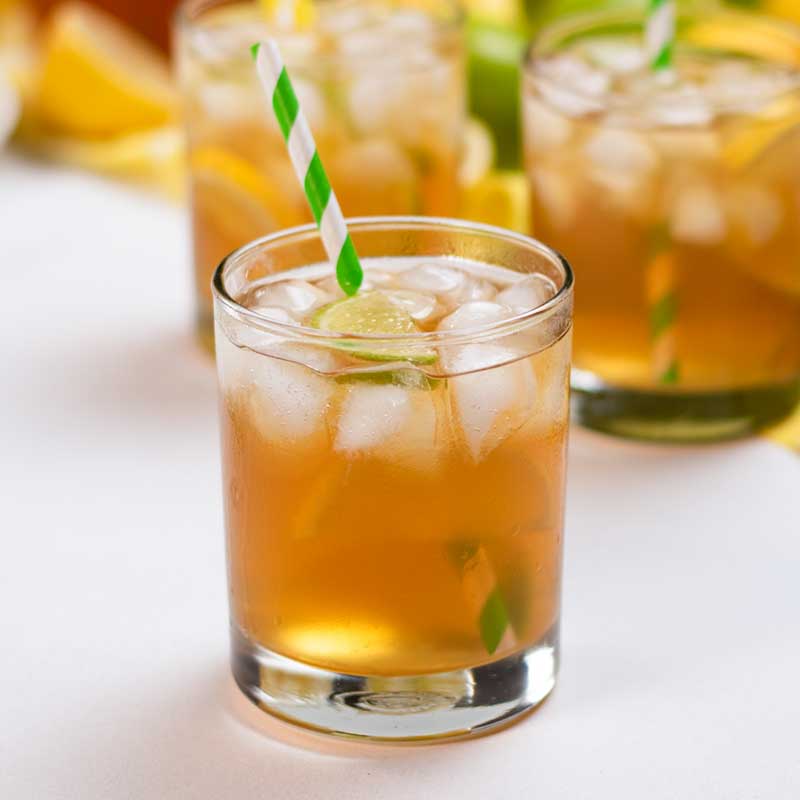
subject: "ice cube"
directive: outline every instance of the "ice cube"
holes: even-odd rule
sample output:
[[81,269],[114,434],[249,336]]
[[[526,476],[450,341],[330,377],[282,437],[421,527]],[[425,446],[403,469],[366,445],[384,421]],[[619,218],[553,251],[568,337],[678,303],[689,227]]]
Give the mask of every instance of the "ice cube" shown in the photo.
[[466,281],[465,273],[457,269],[453,269],[436,264],[424,264],[398,274],[395,283],[402,288],[423,292],[428,292],[438,295],[450,293],[458,290]]
[[703,90],[696,86],[684,84],[678,87],[665,90],[652,92],[644,103],[643,111],[649,121],[655,125],[676,127],[708,125],[714,118],[713,108],[709,99]]
[[792,87],[791,82],[795,80],[791,73],[781,68],[760,66],[753,62],[740,59],[724,61],[711,67],[704,89],[705,93],[714,104],[739,111],[757,113],[777,96]]
[[435,316],[438,310],[438,303],[436,297],[430,294],[408,290],[395,289],[397,290],[387,290],[386,294],[388,298],[402,308],[404,308],[411,318],[418,322],[424,322]]
[[743,231],[748,242],[755,247],[764,246],[775,236],[783,221],[784,210],[780,197],[765,187],[754,185],[743,185],[734,188],[727,196],[727,204],[732,223]]
[[659,164],[658,154],[645,137],[633,131],[609,127],[602,127],[591,136],[584,146],[584,152],[593,168],[597,168],[611,172],[648,176]]
[[345,213],[350,216],[374,214],[379,211],[383,214],[414,214],[418,203],[418,174],[414,162],[405,150],[395,142],[387,138],[361,140],[344,147],[329,161],[331,181],[333,185],[346,187],[342,201]]
[[535,206],[539,205],[550,225],[559,230],[568,230],[574,221],[578,208],[579,201],[573,181],[578,181],[577,176],[572,178],[560,170],[542,165],[535,168],[531,176]]
[[476,301],[488,301],[493,300],[496,294],[496,289],[493,284],[485,280],[474,277],[466,274],[465,280],[457,290],[448,294],[447,299],[450,305],[453,305]]
[[537,274],[532,274],[512,284],[497,295],[496,301],[507,306],[515,313],[522,313],[538,307],[554,297],[557,291],[556,287],[552,280],[543,275]]
[[437,329],[445,331],[474,329],[507,319],[513,315],[510,309],[505,305],[498,303],[483,301],[473,301],[462,305],[438,323]]
[[492,344],[473,344],[442,354],[450,373],[464,373],[448,379],[455,413],[460,423],[464,441],[472,458],[477,461],[483,458],[526,422],[533,413],[536,393],[535,377],[528,359],[513,360],[517,355],[514,351]]
[[582,46],[583,51],[591,62],[595,65],[616,74],[620,75],[635,72],[645,65],[647,57],[641,43],[624,41],[617,39],[599,39],[586,41]]
[[337,357],[325,349],[295,344],[284,344],[274,348],[275,355],[249,354],[248,366],[241,383],[251,385],[249,396],[250,411],[263,436],[273,443],[292,446],[303,440],[326,436],[325,419],[335,386],[333,379],[318,374],[315,370],[334,372],[339,363]]
[[317,133],[325,128],[329,118],[327,104],[324,93],[312,82],[293,76],[292,83],[300,107],[303,111],[312,132]]
[[296,323],[296,319],[284,308],[277,306],[263,306],[257,303],[250,307],[254,311],[260,316],[268,320],[286,324]]
[[332,297],[320,288],[302,280],[288,280],[268,284],[258,289],[254,294],[253,309],[272,308],[281,308],[294,317],[299,319],[307,315],[316,308],[332,301]]
[[411,404],[409,392],[400,386],[388,385],[372,385],[366,383],[349,387],[338,423],[334,446],[336,450],[353,453],[371,449],[398,433],[405,425],[411,413]]
[[538,152],[550,150],[563,146],[569,141],[572,133],[572,124],[565,116],[552,110],[546,105],[535,99],[528,99],[524,108],[525,130],[525,138],[529,148]]
[[713,187],[705,183],[678,187],[674,203],[670,212],[670,232],[675,239],[681,242],[698,245],[711,246],[719,243],[725,238],[727,227],[722,201]]
[[602,110],[604,106],[604,97],[610,88],[611,80],[607,73],[593,68],[575,56],[563,55],[540,64],[540,69],[545,79],[537,83],[538,92],[553,107],[567,116],[576,117]]

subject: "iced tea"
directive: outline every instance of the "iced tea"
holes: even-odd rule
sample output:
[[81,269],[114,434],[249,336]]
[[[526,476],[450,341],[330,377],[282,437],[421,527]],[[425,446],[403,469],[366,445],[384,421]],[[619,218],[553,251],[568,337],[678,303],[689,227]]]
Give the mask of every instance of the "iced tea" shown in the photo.
[[[454,228],[429,241],[428,252],[412,253],[436,227],[410,227],[393,241],[402,255],[394,255],[374,225],[353,233],[357,248],[371,238],[378,255],[363,258],[366,282],[356,297],[345,300],[326,263],[290,266],[281,254],[266,268],[258,255],[292,240],[281,236],[230,258],[216,282],[219,296],[224,282],[236,303],[217,302],[217,352],[222,394],[222,435],[232,618],[240,684],[248,682],[242,663],[259,662],[258,693],[276,689],[274,656],[353,680],[407,679],[414,692],[439,697],[424,676],[455,675],[496,663],[511,665],[533,653],[547,665],[529,679],[552,683],[559,611],[570,332],[569,283],[562,266],[536,250],[518,264],[487,263],[469,256],[480,236]],[[463,700],[464,685],[452,676],[448,686]],[[391,735],[410,735],[412,721]],[[382,339],[364,330],[395,331]]]
[[439,0],[426,4],[339,0],[315,3],[316,19],[306,30],[278,29],[268,24],[258,3],[188,0],[179,19],[178,54],[179,73],[186,100],[186,115],[189,135],[197,324],[200,336],[210,343],[212,328],[210,278],[223,257],[246,242],[277,230],[312,221],[303,190],[294,176],[284,140],[256,78],[249,47],[270,33],[278,39],[300,102],[316,140],[321,156],[345,215],[388,214],[454,215],[458,209],[457,171],[465,111],[464,68],[460,12],[450,0]]
[[575,267],[578,280],[573,381],[579,418],[588,424],[627,435],[677,439],[714,438],[740,434],[787,413],[797,400],[800,383],[800,93],[800,38],[783,24],[747,14],[720,13],[680,18],[673,70],[666,74],[650,71],[642,46],[641,21],[628,14],[605,14],[561,23],[544,32],[531,50],[524,86],[526,159],[533,197],[533,222],[536,235],[566,254]]

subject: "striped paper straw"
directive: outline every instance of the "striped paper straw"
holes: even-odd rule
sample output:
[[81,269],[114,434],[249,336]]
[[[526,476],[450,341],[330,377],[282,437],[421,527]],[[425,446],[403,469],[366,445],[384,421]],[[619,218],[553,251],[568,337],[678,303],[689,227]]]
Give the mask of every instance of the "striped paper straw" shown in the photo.
[[646,273],[646,292],[649,309],[649,316],[651,343],[652,376],[655,381],[664,385],[675,384],[679,378],[679,366],[675,355],[676,347],[676,326],[677,308],[675,256],[669,247],[668,232],[653,242],[653,251]]
[[[670,237],[668,229],[655,229],[651,246],[652,252],[645,276],[652,348],[652,375],[654,380],[663,385],[675,384],[679,379],[679,365],[676,358],[676,335],[675,326],[677,317],[676,272],[675,256],[670,247]],[[658,74],[668,75],[672,66],[675,35],[675,0],[649,0],[650,4],[645,31],[645,47],[649,57],[651,69]]]
[[260,82],[271,102],[274,113],[287,145],[294,171],[302,185],[330,262],[335,266],[337,281],[347,295],[354,295],[362,283],[363,273],[357,254],[347,229],[341,209],[319,157],[315,143],[306,119],[301,110],[284,63],[274,39],[267,39],[251,47]]
[[652,68],[659,71],[669,69],[672,63],[672,54],[675,36],[675,0],[649,0],[649,12],[645,32],[645,44]]

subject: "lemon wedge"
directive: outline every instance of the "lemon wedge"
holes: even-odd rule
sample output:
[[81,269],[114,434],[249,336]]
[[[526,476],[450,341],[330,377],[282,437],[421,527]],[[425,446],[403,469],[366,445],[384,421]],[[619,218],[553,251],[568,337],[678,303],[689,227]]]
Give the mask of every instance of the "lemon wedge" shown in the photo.
[[52,132],[82,138],[101,138],[163,126],[176,118],[177,101],[165,59],[144,40],[128,31],[112,17],[83,3],[71,2],[57,8],[44,34],[41,69],[33,99],[42,124]]
[[474,185],[463,190],[461,217],[468,219],[511,229],[527,234],[530,229],[530,202],[528,182],[524,174],[508,171],[492,171]]

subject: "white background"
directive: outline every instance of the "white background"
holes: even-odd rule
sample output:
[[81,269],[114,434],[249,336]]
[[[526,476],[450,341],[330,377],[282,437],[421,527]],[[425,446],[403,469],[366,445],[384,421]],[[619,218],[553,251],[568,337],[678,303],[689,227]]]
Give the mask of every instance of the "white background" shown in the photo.
[[330,798],[481,798],[681,800],[792,800],[800,789],[800,459],[767,442],[755,441],[697,449],[644,447],[575,431],[570,452],[563,665],[559,687],[541,710],[505,732],[470,742],[414,748],[352,745],[304,733],[266,717],[239,696],[228,676],[224,562],[213,368],[189,337],[190,274],[183,212],[147,196],[96,179],[5,158],[0,164],[0,485],[2,516],[0,573],[0,798],[7,800]]

